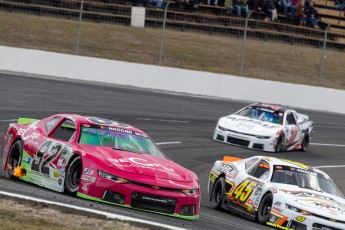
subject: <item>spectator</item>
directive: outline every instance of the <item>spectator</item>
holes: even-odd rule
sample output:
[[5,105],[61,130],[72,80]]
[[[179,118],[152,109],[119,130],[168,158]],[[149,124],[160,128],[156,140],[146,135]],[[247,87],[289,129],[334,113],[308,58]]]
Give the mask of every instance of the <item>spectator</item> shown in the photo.
[[318,24],[317,11],[314,7],[314,2],[315,1],[311,0],[307,6],[305,8],[305,13],[307,20],[307,21],[311,23],[312,27],[317,28],[319,28]]
[[179,7],[184,11],[195,12],[196,10],[196,6],[195,2],[198,0],[177,0],[176,2]]
[[162,8],[163,4],[164,1],[162,0],[150,0],[151,7],[152,6],[158,8]]
[[305,8],[305,4],[304,0],[301,0],[299,4],[296,8],[294,15],[294,19],[298,20],[299,21],[299,25],[301,26],[305,26],[306,24]]
[[266,21],[275,21],[273,20],[277,19],[277,11],[274,3],[273,0],[260,0],[259,5],[257,9],[259,14],[264,13],[266,15],[264,19]]
[[226,15],[231,15],[233,10],[233,0],[225,0],[224,3],[224,5],[227,9]]
[[233,9],[237,12],[237,16],[239,16],[243,15],[245,17],[249,16],[248,15],[248,7],[247,0],[234,0],[233,3]]
[[296,7],[293,5],[293,1],[291,0],[280,0],[279,2],[278,0],[278,4],[283,10],[284,14],[289,16],[293,15]]

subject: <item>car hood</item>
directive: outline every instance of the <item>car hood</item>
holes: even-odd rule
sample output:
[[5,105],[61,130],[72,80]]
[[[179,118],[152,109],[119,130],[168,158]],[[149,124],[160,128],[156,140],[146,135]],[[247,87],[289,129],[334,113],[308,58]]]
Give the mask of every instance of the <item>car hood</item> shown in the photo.
[[183,182],[190,182],[197,178],[194,173],[170,160],[153,156],[146,154],[142,154],[130,152],[119,150],[115,150],[111,148],[106,147],[92,146],[88,146],[84,151],[95,156],[99,159],[103,159],[104,163],[109,166],[117,170],[123,171],[127,173],[131,173],[160,178],[176,181]]
[[226,117],[222,117],[219,121],[219,125],[225,128],[229,129],[233,131],[252,134],[264,134],[273,133],[277,131],[277,129],[281,128],[282,126],[280,125],[268,122],[262,121],[257,120],[246,117],[235,115],[230,115]]
[[301,188],[297,186],[292,186],[284,184],[275,184],[280,190],[286,193],[285,198],[286,196],[286,202],[294,206],[302,205],[306,210],[316,214],[322,215],[331,218],[333,218],[345,221],[345,199],[327,193],[306,189]]

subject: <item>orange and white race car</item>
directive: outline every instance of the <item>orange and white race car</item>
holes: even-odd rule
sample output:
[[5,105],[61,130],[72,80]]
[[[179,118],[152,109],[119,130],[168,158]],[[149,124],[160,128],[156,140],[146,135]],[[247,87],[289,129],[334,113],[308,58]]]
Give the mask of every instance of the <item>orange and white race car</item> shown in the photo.
[[216,161],[210,172],[208,191],[210,200],[212,205],[215,209],[225,209],[231,212],[258,222],[282,229],[314,230],[321,229],[338,230],[345,229],[345,198],[327,174],[317,169],[300,163],[294,162],[288,160],[262,156],[254,156],[249,158],[243,159],[232,157],[225,157],[220,161]]

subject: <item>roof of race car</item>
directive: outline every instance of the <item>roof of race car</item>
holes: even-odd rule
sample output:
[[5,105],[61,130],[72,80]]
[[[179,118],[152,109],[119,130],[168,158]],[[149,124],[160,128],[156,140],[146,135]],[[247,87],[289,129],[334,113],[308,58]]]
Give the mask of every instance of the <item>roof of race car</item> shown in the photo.
[[279,112],[283,113],[289,109],[287,108],[285,108],[280,105],[275,104],[261,103],[254,103],[256,104],[252,104],[247,107],[258,107],[267,109],[277,111],[275,112]]
[[299,168],[307,170],[314,171],[320,173],[325,174],[325,173],[317,169],[312,167],[313,166],[306,165],[302,163],[293,161],[286,159],[273,157],[263,156],[254,156],[247,158],[244,159],[236,157],[230,156],[224,156],[223,161],[227,161],[230,162],[242,160],[247,161],[245,160],[257,158],[267,161],[269,164],[274,165],[281,165],[288,166],[296,168]]
[[272,157],[264,156],[254,156],[251,158],[257,157],[266,161],[270,163],[270,164],[277,165],[282,165],[287,166],[304,169],[307,170],[314,171],[320,173],[325,174],[325,173],[317,169],[312,167],[313,166],[306,165],[302,163],[293,161],[288,159]]
[[69,118],[73,120],[77,123],[82,124],[93,124],[97,125],[104,126],[119,128],[126,129],[142,133],[147,135],[145,132],[131,125],[118,121],[101,118],[92,116],[85,116],[77,114],[57,114],[53,116],[55,117],[60,116],[62,117]]

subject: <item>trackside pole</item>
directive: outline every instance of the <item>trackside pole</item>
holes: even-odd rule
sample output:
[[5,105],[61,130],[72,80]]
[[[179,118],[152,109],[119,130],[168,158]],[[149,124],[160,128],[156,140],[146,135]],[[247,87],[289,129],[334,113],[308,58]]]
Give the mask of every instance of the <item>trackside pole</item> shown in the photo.
[[245,24],[245,28],[244,33],[243,42],[241,56],[240,72],[240,76],[242,76],[243,72],[243,65],[245,52],[246,44],[247,34],[248,22],[250,15],[251,17],[251,12],[249,12],[246,18]]
[[324,64],[326,56],[325,55],[326,45],[327,41],[327,37],[330,26],[330,24],[328,24],[326,28],[325,33],[323,45],[323,48],[321,60],[320,71],[319,84],[321,84],[323,78]]
[[170,2],[171,1],[167,1],[165,7],[164,13],[164,17],[162,31],[160,45],[160,49],[158,65],[161,66],[161,61],[163,53],[163,47],[165,31],[166,26],[167,10],[169,6]]
[[81,4],[80,11],[79,20],[77,28],[76,41],[76,51],[75,55],[78,55],[79,47],[80,34],[81,26],[82,16],[83,12],[83,8],[84,0],[81,0]]

